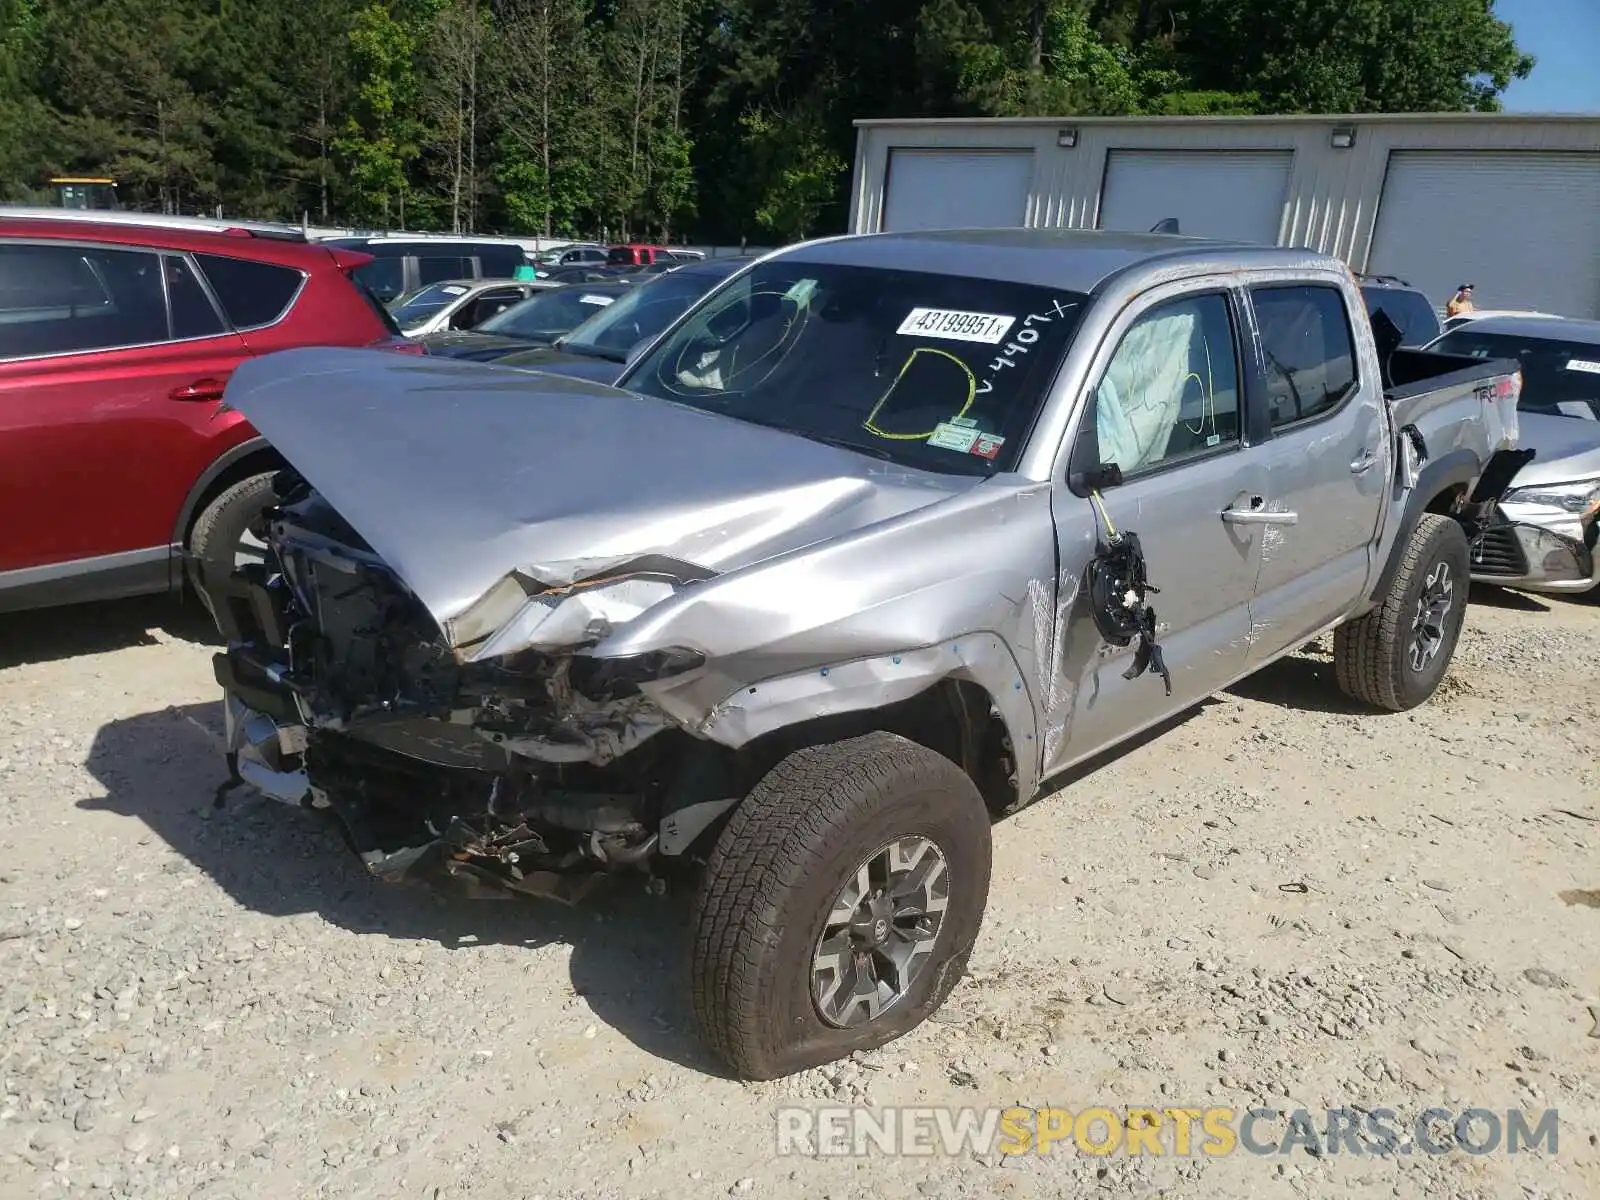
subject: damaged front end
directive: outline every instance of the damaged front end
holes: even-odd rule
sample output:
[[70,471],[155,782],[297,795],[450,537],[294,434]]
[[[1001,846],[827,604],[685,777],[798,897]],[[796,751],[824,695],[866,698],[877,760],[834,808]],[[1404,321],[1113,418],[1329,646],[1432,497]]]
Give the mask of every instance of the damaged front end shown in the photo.
[[[659,757],[684,736],[638,685],[695,671],[705,660],[686,649],[602,660],[582,653],[613,628],[685,584],[664,562],[645,562],[558,588],[510,576],[495,604],[512,616],[472,645],[451,645],[424,605],[319,494],[292,477],[279,485],[284,501],[268,514],[268,561],[241,567],[212,598],[228,647],[214,658],[216,678],[226,693],[227,751],[232,777],[271,798],[329,812],[372,874],[386,880],[450,880],[471,894],[502,896],[517,892],[575,902],[609,871],[651,868],[668,799]],[[691,839],[680,820],[675,851]]]

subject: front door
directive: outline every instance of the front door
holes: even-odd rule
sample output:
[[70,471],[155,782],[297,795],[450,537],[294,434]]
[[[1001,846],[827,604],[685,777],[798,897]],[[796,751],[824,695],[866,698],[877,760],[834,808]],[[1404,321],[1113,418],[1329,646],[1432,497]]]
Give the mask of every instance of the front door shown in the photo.
[[[1057,630],[1054,687],[1046,697],[1044,772],[1051,774],[1205,698],[1243,673],[1262,527],[1223,519],[1259,489],[1258,461],[1242,437],[1237,304],[1224,289],[1154,297],[1126,315],[1109,341],[1115,348],[1096,377],[1075,443],[1081,448],[1090,434],[1100,463],[1116,463],[1124,480],[1093,499],[1059,487],[1053,504],[1060,548],[1065,629]],[[1115,531],[1137,533],[1147,561],[1149,579],[1160,591],[1148,598],[1158,617],[1158,637],[1173,684],[1170,697],[1156,674],[1124,679],[1136,648],[1108,646],[1095,626],[1082,584],[1097,541]]]
[[1356,603],[1368,586],[1384,491],[1390,484],[1390,449],[1381,380],[1362,377],[1345,293],[1331,282],[1324,285],[1274,285],[1251,288],[1271,434],[1256,453],[1263,455],[1265,523],[1250,650],[1251,661],[1264,661],[1301,644]]

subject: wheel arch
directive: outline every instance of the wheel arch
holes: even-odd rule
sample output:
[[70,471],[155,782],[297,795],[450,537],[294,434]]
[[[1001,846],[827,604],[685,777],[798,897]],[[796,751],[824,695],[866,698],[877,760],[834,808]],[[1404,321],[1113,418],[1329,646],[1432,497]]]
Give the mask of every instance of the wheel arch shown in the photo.
[[211,463],[192,486],[178,515],[172,538],[173,544],[187,547],[190,533],[199,515],[212,500],[228,488],[250,476],[283,468],[287,463],[264,437],[256,436],[226,450]]
[[1386,595],[1404,559],[1405,551],[1422,516],[1429,513],[1448,516],[1454,515],[1469,497],[1471,487],[1482,472],[1482,464],[1473,452],[1465,448],[1455,450],[1425,464],[1408,494],[1399,520],[1400,524],[1387,559],[1369,596],[1376,603]]
[[1016,810],[1032,793],[1035,765],[1027,756],[1032,746],[1031,727],[1024,733],[1007,722],[991,691],[973,679],[948,674],[912,695],[884,704],[815,715],[764,731],[737,746],[697,738],[681,762],[663,810],[663,821],[686,819],[690,831],[668,855],[700,855],[706,851],[759,781],[791,754],[811,747],[845,741],[873,732],[894,733],[951,761],[971,779],[993,817]]

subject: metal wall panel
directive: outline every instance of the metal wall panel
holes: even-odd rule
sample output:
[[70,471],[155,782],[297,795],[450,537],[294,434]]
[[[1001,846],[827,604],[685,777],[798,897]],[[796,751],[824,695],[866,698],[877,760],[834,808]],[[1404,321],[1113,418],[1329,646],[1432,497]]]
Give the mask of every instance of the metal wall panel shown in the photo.
[[1114,149],[1109,152],[1099,210],[1098,228],[1145,233],[1166,217],[1177,217],[1182,233],[1277,246],[1294,158],[1293,151],[1172,150]]
[[[1572,154],[1600,160],[1600,117],[1516,114],[1391,114],[1383,115],[1216,118],[1099,118],[1087,117],[877,121],[860,122],[849,228],[864,233],[881,229],[890,154],[912,150],[1015,150],[1033,154],[1033,168],[1026,223],[1037,227],[1096,228],[1111,151],[1292,151],[1293,159],[1278,235],[1279,244],[1305,247],[1337,255],[1361,271],[1383,267],[1371,253],[1390,155],[1415,151],[1448,151],[1471,155],[1513,150]],[[1531,226],[1509,202],[1473,235],[1487,241],[1517,240]],[[1555,269],[1568,276],[1559,286],[1569,295],[1596,275],[1589,247],[1576,243]],[[1333,133],[1354,130],[1353,144],[1334,148]],[[1445,228],[1437,236],[1459,237]]]
[[889,158],[882,226],[883,231],[1022,226],[1027,223],[1034,170],[1032,152],[1024,150],[951,151],[896,149]]
[[1401,275],[1442,303],[1461,282],[1475,283],[1475,302],[1483,308],[1533,308],[1569,316],[1600,317],[1600,155],[1542,153],[1534,151],[1454,152],[1410,149],[1391,153],[1368,264],[1370,271]]

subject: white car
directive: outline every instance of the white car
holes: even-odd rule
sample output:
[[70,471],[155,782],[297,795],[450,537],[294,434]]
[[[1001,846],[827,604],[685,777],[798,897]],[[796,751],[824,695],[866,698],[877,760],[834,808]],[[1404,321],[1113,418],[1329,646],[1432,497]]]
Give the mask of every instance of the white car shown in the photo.
[[1442,324],[1442,331],[1448,332],[1463,325],[1485,319],[1510,317],[1521,318],[1563,319],[1557,315],[1533,310],[1499,309],[1491,310],[1485,309],[1465,312],[1452,317],[1445,318]]
[[1521,363],[1523,380],[1518,406],[1519,449],[1535,451],[1534,458],[1516,473],[1497,506],[1496,518],[1473,544],[1472,579],[1533,592],[1578,593],[1600,586],[1600,349],[1600,321],[1522,314],[1493,316],[1479,312],[1477,318],[1443,334],[1426,349],[1481,359],[1513,359]]
[[389,311],[405,335],[410,337],[450,330],[469,330],[542,289],[556,285],[540,281],[503,279],[455,279],[428,284],[396,299],[389,306]]

